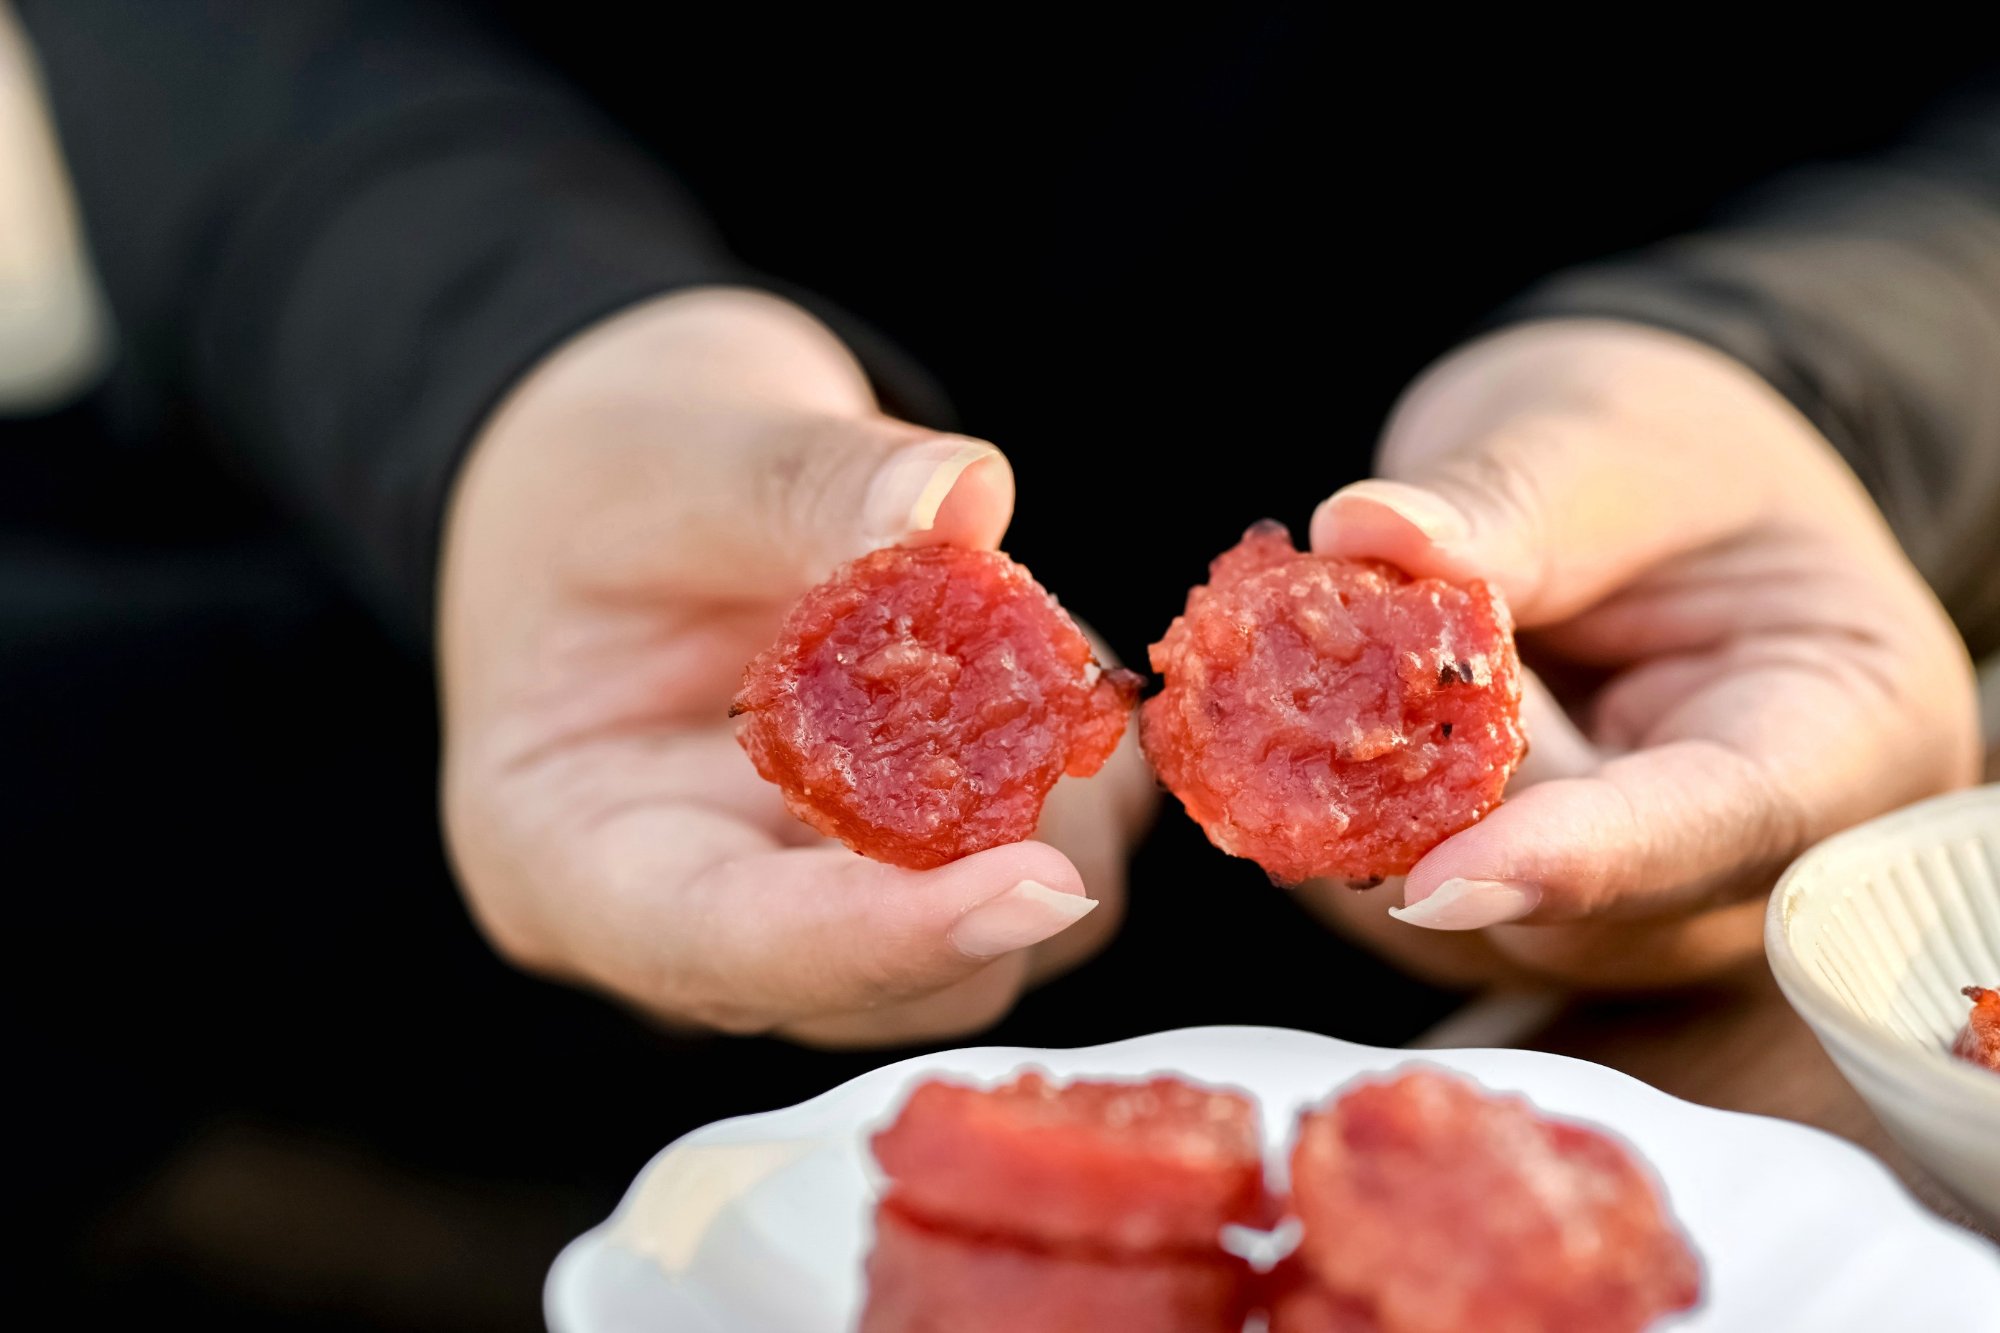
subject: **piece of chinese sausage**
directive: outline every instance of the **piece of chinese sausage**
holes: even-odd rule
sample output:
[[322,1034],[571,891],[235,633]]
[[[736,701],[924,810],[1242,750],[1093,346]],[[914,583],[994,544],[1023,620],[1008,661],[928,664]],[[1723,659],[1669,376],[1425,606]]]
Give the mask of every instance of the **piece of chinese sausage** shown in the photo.
[[1973,1002],[1973,1008],[1953,1047],[1953,1054],[1962,1060],[1995,1072],[2000,1072],[2000,990],[1969,986],[1964,989],[1964,995]]
[[1302,1116],[1291,1164],[1292,1207],[1304,1226],[1297,1258],[1316,1288],[1347,1303],[1331,1310],[1366,1310],[1385,1333],[1576,1333],[1636,1333],[1697,1302],[1702,1288],[1699,1263],[1668,1210],[1656,1183],[1631,1149],[1595,1127],[1541,1115],[1521,1097],[1495,1095],[1454,1074],[1424,1069],[1360,1085]]
[[1166,684],[1140,711],[1143,748],[1159,776],[1220,849],[1257,862],[1280,884],[1328,876],[1362,885],[1409,870],[1430,848],[1493,810],[1526,748],[1520,722],[1521,679],[1508,610],[1488,586],[1409,577],[1385,564],[1327,558],[1297,551],[1282,524],[1259,523],[1211,565],[1210,580],[1189,593],[1185,611],[1151,649],[1151,663]]
[[1088,776],[1102,768],[1124,732],[1140,684],[1133,672],[1101,668],[1077,625],[1023,567],[997,552],[930,546],[881,549],[839,568],[793,607],[773,645],[750,662],[732,709],[741,743],[761,775],[778,786],[792,815],[865,856],[920,870],[1033,836],[1046,795],[1062,775]]

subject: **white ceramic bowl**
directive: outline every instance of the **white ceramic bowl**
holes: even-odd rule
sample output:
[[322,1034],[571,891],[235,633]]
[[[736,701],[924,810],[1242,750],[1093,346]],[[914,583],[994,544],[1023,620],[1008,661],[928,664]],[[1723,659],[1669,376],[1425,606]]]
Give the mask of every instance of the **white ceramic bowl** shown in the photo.
[[1965,985],[2000,986],[2000,784],[1926,801],[1839,834],[1807,852],[1780,878],[1766,921],[1766,951],[1777,981],[1829,1054],[1894,1138],[1989,1225],[2000,1226],[2000,1077],[1950,1057],[1948,1048],[1971,1008],[1960,992]]

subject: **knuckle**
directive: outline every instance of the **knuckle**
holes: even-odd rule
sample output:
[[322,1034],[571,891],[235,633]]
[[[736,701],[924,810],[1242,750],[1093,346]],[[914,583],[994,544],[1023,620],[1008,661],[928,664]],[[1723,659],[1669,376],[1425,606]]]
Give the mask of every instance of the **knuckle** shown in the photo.
[[1815,812],[1816,802],[1798,786],[1798,782],[1769,763],[1728,746],[1716,746],[1715,759],[1718,772],[1736,771],[1748,799],[1742,802],[1741,844],[1744,849],[1737,862],[1746,868],[1783,863],[1830,830],[1821,827],[1825,820]]

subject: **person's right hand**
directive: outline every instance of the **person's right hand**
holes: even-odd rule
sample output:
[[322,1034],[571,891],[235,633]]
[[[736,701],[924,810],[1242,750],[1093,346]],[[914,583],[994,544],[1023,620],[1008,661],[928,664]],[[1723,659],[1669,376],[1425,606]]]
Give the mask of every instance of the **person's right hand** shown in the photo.
[[858,366],[834,336],[798,307],[749,291],[711,289],[666,296],[606,321],[556,351],[524,379],[484,429],[462,473],[448,514],[439,621],[446,831],[470,907],[497,949],[520,966],[608,991],[670,1022],[733,1032],[778,1031],[818,1043],[882,1043],[955,1035],[991,1024],[1029,982],[1082,960],[1116,928],[1128,845],[1147,816],[1152,790],[1130,740],[1096,778],[1057,785],[1038,840],[992,849],[930,871],[910,871],[866,860],[794,821],[739,748],[724,715],[749,657],[769,644],[792,601],[840,562],[887,543],[935,541],[992,548],[1012,514],[1012,471],[992,445],[924,430],[881,414]]
[[1762,379],[1716,350],[1662,331],[1598,320],[1530,324],[1491,335],[1448,356],[1410,388],[1383,435],[1379,477],[1346,487],[1322,504],[1311,529],[1315,552],[1386,560],[1414,573],[1487,580],[1507,597],[1521,629],[1524,656],[1548,673],[1555,695],[1531,679],[1522,714],[1534,748],[1498,809],[1428,852],[1404,880],[1368,894],[1317,887],[1307,901],[1373,946],[1441,979],[1480,983],[1531,976],[1596,987],[1651,987],[1696,979],[1760,956],[1763,894],[1789,859],[1840,828],[1976,778],[1979,734],[1969,659],[1949,620],[1834,447]]

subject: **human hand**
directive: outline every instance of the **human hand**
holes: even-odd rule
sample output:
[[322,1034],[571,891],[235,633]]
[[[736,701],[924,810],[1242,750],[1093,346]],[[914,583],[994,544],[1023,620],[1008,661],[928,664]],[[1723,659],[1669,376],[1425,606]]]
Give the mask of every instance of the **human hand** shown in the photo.
[[1110,937],[1121,911],[1125,856],[1150,807],[1150,786],[1130,740],[1096,778],[1058,783],[1038,840],[994,849],[921,873],[868,861],[795,822],[737,745],[725,714],[749,657],[770,643],[788,607],[837,563],[898,540],[994,547],[1012,515],[1013,476],[991,445],[928,431],[880,414],[860,369],[833,335],[797,307],[754,292],[708,288],[660,298],[604,322],[557,350],[522,381],[485,427],[461,474],[448,514],[439,615],[446,833],[472,912],[500,952],[521,967],[601,989],[672,1023],[733,1032],[772,1031],[831,1045],[918,1040],[976,1030],[1003,1015],[1024,985],[1080,961]]
[[1763,894],[1784,864],[1810,843],[1859,820],[1974,779],[1979,769],[1976,706],[1969,659],[1948,619],[1832,446],[1766,383],[1720,352],[1664,332],[1610,322],[1568,321],[1515,327],[1449,356],[1412,386],[1384,433],[1377,478],[1342,489],[1319,508],[1311,530],[1315,552],[1385,559],[1415,574],[1483,578],[1502,590],[1517,617],[1524,654],[1563,699],[1531,678],[1523,714],[1533,750],[1500,809],[1428,853],[1402,882],[1365,895],[1315,885],[1308,901],[1337,924],[1423,973],[1466,983],[1530,974],[1604,987],[1660,986],[1721,970],[1759,952]]

